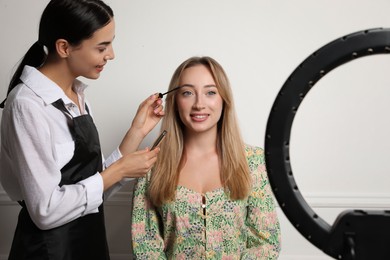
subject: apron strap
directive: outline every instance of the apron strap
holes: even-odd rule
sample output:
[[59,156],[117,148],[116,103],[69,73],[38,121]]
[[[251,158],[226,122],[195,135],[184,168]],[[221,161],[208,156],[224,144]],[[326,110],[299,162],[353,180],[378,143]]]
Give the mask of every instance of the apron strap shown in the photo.
[[[62,99],[58,99],[58,100],[52,103],[52,105],[61,111],[68,115],[69,115],[72,119],[73,117],[66,108],[66,107]],[[85,104],[85,108],[88,114],[90,114],[90,112],[87,104]]]
[[58,100],[52,103],[52,105],[58,109],[63,112],[71,118],[73,119],[73,117],[66,108],[64,103],[62,99],[58,99]]

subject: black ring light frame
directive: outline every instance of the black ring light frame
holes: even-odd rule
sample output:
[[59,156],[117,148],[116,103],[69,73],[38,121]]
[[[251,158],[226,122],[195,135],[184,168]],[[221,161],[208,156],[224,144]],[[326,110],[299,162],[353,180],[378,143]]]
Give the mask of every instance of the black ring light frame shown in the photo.
[[342,212],[337,218],[332,227],[315,213],[307,203],[300,192],[294,178],[290,162],[289,150],[290,134],[294,117],[301,102],[313,86],[325,75],[338,66],[361,57],[377,54],[390,54],[390,28],[374,28],[353,33],[332,41],[312,54],[299,65],[288,78],[280,90],[272,107],[267,123],[265,141],[265,159],[270,183],[275,196],[282,210],[293,226],[309,241],[328,255],[337,259],[387,259],[390,255],[390,248],[388,244],[390,231],[390,211],[386,210],[369,211],[359,210],[350,210]]

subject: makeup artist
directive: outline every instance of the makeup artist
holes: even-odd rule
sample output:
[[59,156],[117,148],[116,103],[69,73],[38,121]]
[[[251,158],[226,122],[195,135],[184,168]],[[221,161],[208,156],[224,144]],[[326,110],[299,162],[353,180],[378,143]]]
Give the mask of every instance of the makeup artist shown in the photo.
[[134,193],[132,221],[132,233],[133,251],[137,260],[157,259],[277,259],[280,251],[280,228],[273,195],[266,171],[264,153],[263,149],[243,143],[240,133],[234,107],[233,97],[228,78],[220,64],[210,57],[192,57],[182,63],[176,70],[171,79],[165,105],[165,114],[160,128],[167,131],[158,159],[151,172],[150,182],[146,177],[139,178]]
[[6,100],[0,105],[4,108],[2,116],[1,131],[0,174],[2,185],[11,199],[20,203],[21,208],[9,258],[13,260],[34,259],[72,260],[83,259],[109,259],[103,212],[103,200],[122,186],[122,180],[126,177],[138,178],[145,175],[156,161],[159,149],[136,151],[143,138],[154,128],[164,114],[161,99],[156,95],[152,95],[141,103],[129,129],[118,148],[105,160],[102,155],[97,130],[92,118],[92,107],[85,97],[84,92],[86,85],[77,79],[81,76],[90,79],[97,79],[108,61],[114,59],[113,42],[115,35],[115,23],[112,9],[101,0],[50,0],[41,17],[38,40],[30,48],[19,65],[10,83]]

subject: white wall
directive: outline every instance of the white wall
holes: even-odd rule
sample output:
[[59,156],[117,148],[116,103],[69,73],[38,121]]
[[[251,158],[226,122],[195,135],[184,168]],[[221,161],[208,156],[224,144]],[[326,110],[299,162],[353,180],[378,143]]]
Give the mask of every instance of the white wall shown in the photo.
[[[151,93],[166,91],[172,72],[184,59],[194,55],[206,55],[214,57],[224,66],[231,80],[242,131],[246,142],[263,147],[265,129],[270,109],[279,90],[292,71],[310,54],[329,42],[344,35],[369,28],[390,27],[390,0],[315,0],[278,1],[254,0],[239,1],[229,0],[199,1],[177,0],[107,0],[115,12],[117,30],[114,44],[116,59],[107,65],[99,81],[89,81],[88,97],[93,105],[96,123],[99,129],[104,153],[108,154],[119,142],[129,125],[139,103]],[[301,105],[293,125],[291,141],[291,161],[297,183],[302,193],[313,208],[320,216],[331,224],[342,209],[369,208],[388,209],[390,198],[388,186],[390,182],[388,156],[390,123],[386,116],[390,108],[390,95],[388,71],[390,63],[386,55],[364,58],[339,67],[326,76],[310,92]],[[13,67],[32,43],[36,41],[39,17],[48,0],[0,0],[1,47],[0,52],[0,97],[4,97]],[[131,187],[129,186],[106,203],[108,234],[113,259],[130,259],[130,209]],[[326,255],[309,243],[289,223],[282,211],[278,208],[282,226],[283,249],[280,259],[330,259]],[[5,259],[12,239],[18,208],[0,188],[0,259]],[[156,134],[154,130],[143,145],[150,144]]]

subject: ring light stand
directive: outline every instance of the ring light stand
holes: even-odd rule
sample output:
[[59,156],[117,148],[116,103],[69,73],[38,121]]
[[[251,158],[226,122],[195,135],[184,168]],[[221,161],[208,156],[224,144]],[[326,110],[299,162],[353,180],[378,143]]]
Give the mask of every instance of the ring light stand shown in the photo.
[[329,43],[316,51],[300,64],[293,72],[286,81],[279,92],[273,105],[267,123],[265,141],[265,157],[268,174],[273,192],[283,212],[295,228],[309,241],[328,255],[337,259],[357,260],[376,259],[390,259],[390,248],[388,244],[390,233],[390,211],[374,211],[352,210],[342,211],[331,226],[313,211],[301,194],[295,181],[290,163],[289,149],[290,133],[294,117],[301,102],[313,86],[326,74],[336,67],[353,60],[369,55],[390,53],[390,28],[377,28],[357,32],[344,36]]

